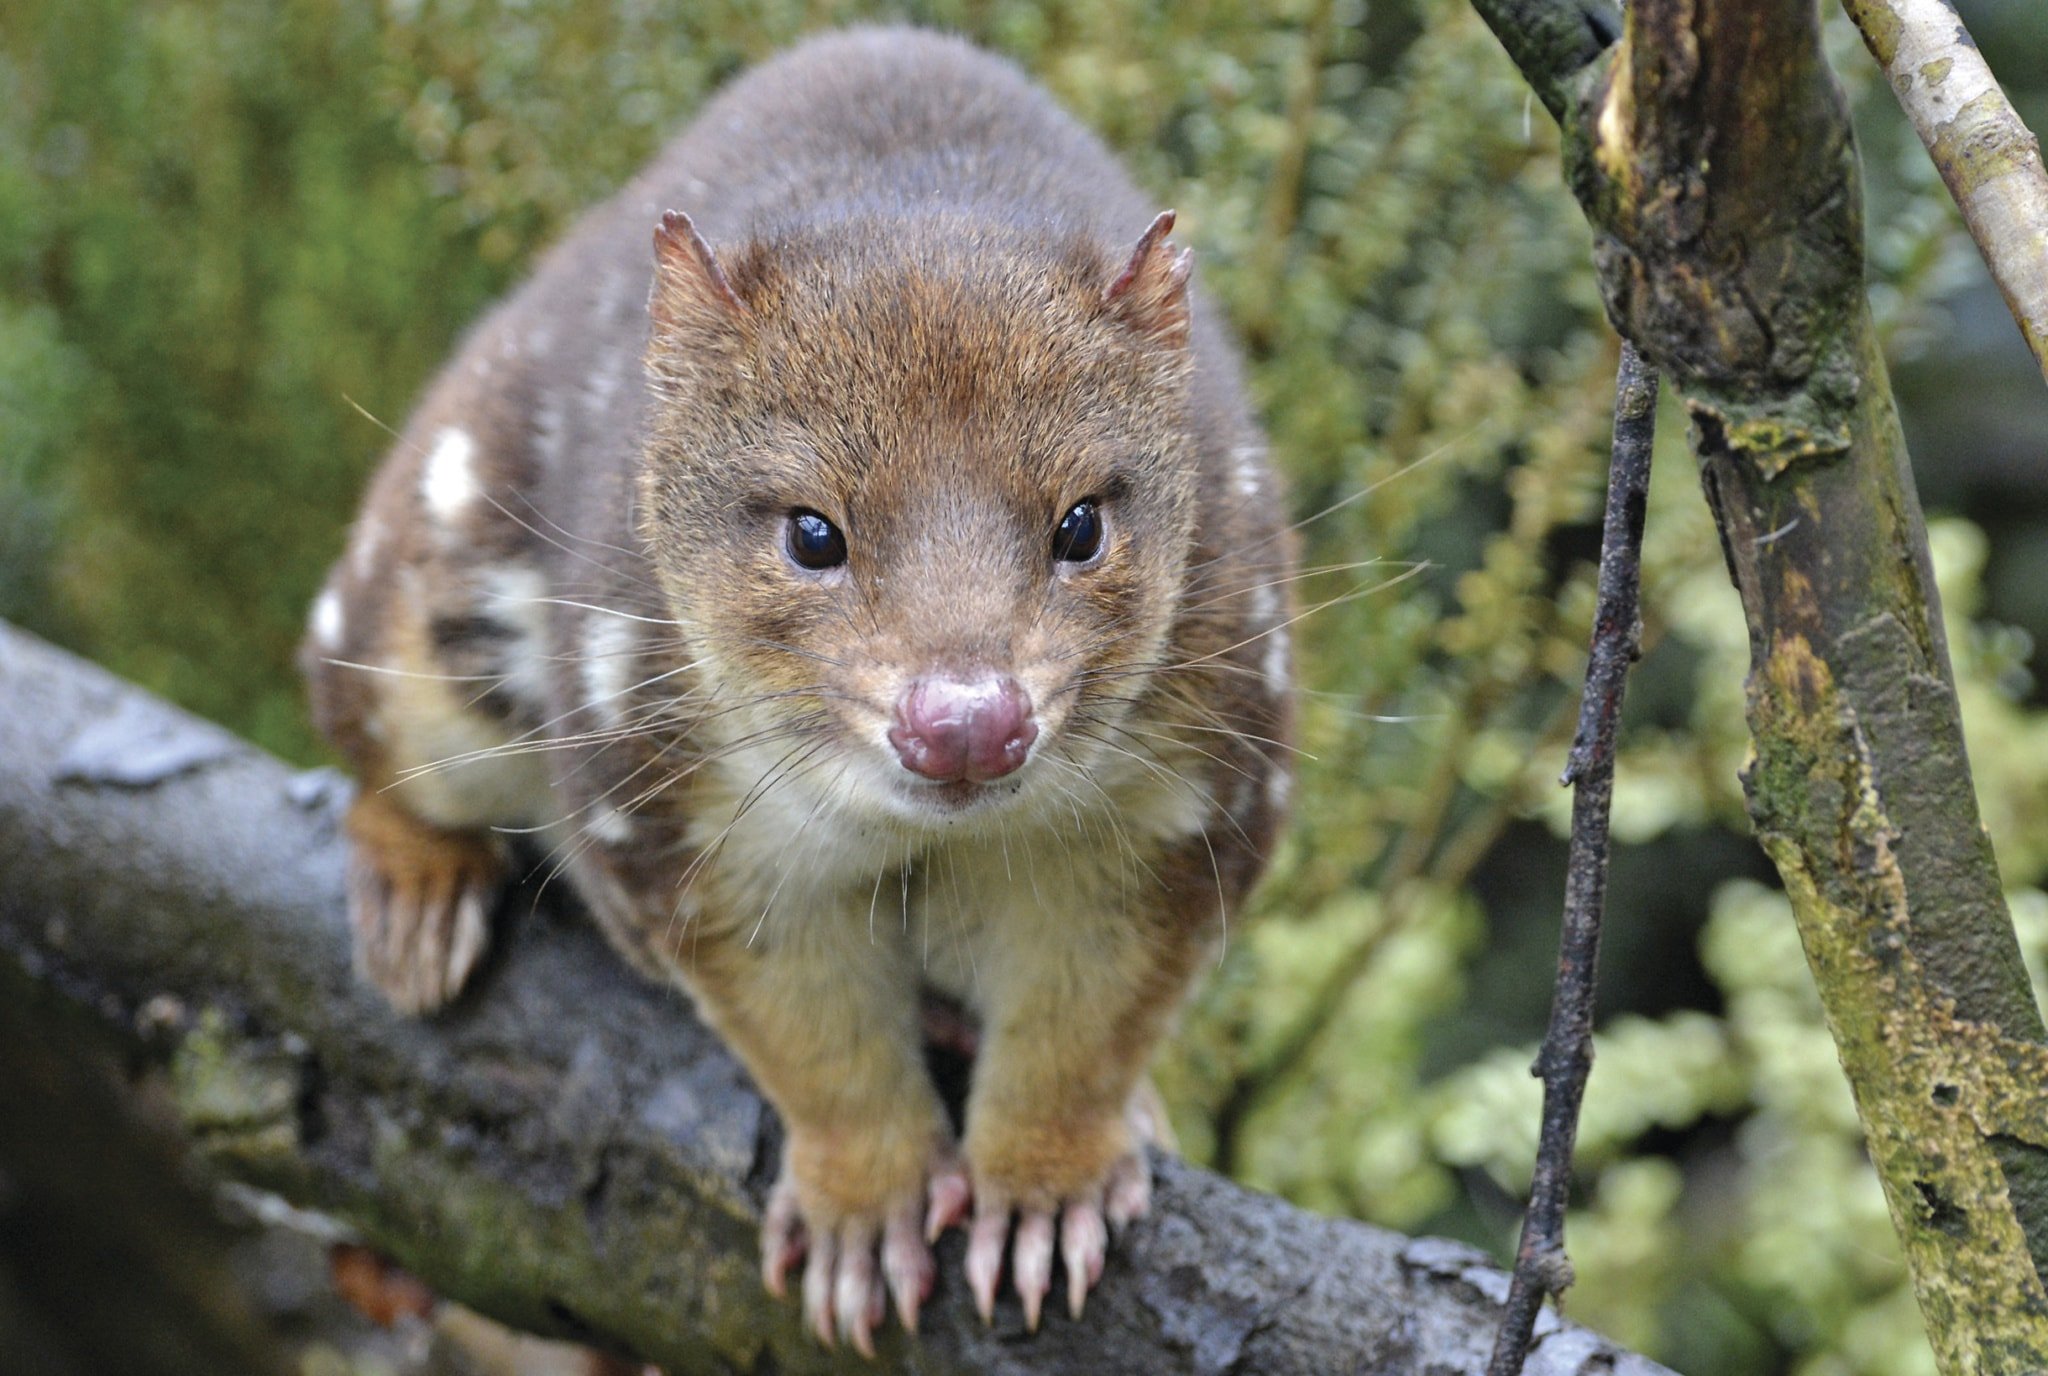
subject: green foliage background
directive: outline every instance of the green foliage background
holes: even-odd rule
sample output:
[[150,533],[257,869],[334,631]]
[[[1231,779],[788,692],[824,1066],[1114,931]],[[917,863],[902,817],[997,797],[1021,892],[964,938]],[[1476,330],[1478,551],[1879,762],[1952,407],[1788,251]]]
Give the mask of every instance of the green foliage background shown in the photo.
[[[1547,1004],[1567,798],[1556,788],[1586,636],[1614,349],[1588,271],[1588,232],[1559,184],[1554,133],[1463,0],[944,1],[885,12],[854,4],[529,0],[14,0],[0,18],[0,611],[302,761],[319,758],[288,663],[306,605],[381,447],[459,331],[582,206],[624,178],[719,80],[810,29],[880,14],[954,27],[1017,58],[1122,151],[1181,221],[1248,346],[1260,402],[1309,530],[1303,655],[1310,669],[1299,820],[1260,906],[1198,1001],[1162,1075],[1191,1153],[1318,1208],[1465,1237],[1506,1256],[1532,1154],[1538,1088],[1524,1071]],[[1682,418],[1667,406],[1646,573],[1647,656],[1633,691],[1616,807],[1619,838],[1598,1067],[1587,1106],[1570,1312],[1691,1373],[1932,1371],[1889,1228],[1786,910],[1747,838],[1739,790],[1743,625],[1682,447]],[[1871,162],[1873,292],[1896,352],[1924,475],[1936,453],[1935,501],[1981,519],[1937,521],[1936,546],[1983,797],[2031,960],[2048,950],[2048,720],[2035,703],[2027,626],[2047,626],[2048,501],[1998,455],[2037,458],[2048,414],[2010,325],[1983,319],[1981,269],[1852,35],[1833,35]],[[1997,65],[2040,73],[2044,44],[2006,4],[1972,16]]]

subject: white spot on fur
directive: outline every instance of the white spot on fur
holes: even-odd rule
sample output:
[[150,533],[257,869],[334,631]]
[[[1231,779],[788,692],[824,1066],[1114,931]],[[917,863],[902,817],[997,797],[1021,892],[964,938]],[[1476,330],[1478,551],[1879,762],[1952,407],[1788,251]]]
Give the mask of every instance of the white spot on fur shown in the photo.
[[624,814],[609,805],[598,803],[589,810],[585,826],[589,834],[597,840],[608,845],[621,845],[632,839],[634,829],[631,820]]
[[329,589],[322,592],[313,605],[311,616],[311,628],[317,642],[324,648],[332,650],[341,646],[345,628],[344,614],[337,592]]
[[1266,789],[1268,801],[1276,812],[1285,810],[1291,797],[1292,777],[1286,769],[1275,768],[1268,775],[1266,781]]
[[1264,451],[1255,446],[1240,446],[1231,451],[1232,469],[1237,490],[1242,497],[1255,500],[1262,491],[1261,465]]
[[1249,819],[1258,800],[1260,788],[1257,779],[1248,773],[1241,776],[1233,786],[1230,807],[1232,817],[1240,820]]
[[1289,687],[1289,636],[1285,627],[1277,627],[1267,636],[1262,662],[1262,674],[1268,686],[1276,693],[1284,692]]
[[591,613],[583,624],[581,671],[586,705],[605,726],[617,725],[624,717],[627,693],[640,679],[635,667],[638,642],[636,622],[600,613]]
[[548,675],[546,582],[539,572],[523,565],[503,564],[484,568],[477,576],[482,595],[480,610],[494,620],[516,629],[518,636],[504,645],[502,666],[505,689],[513,698],[536,709],[545,705]]
[[442,523],[452,522],[480,493],[473,469],[475,446],[473,438],[463,429],[449,425],[440,431],[422,471],[421,492],[430,513]]
[[1212,809],[1210,798],[1202,790],[1189,786],[1155,789],[1141,795],[1126,824],[1135,834],[1171,841],[1191,836],[1205,829]]
[[1261,628],[1272,625],[1278,620],[1280,608],[1279,594],[1271,582],[1257,585],[1252,591],[1252,610],[1255,624]]

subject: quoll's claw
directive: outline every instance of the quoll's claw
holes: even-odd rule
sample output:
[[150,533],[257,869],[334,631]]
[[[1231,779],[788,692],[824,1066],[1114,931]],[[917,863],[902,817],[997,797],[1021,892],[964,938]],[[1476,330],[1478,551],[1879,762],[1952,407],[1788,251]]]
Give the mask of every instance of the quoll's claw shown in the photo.
[[837,1258],[837,1237],[827,1231],[812,1239],[803,1280],[802,1295],[803,1310],[807,1326],[822,1345],[832,1347],[836,1341],[833,1307],[834,1278]]
[[993,1323],[996,1290],[1001,1277],[1003,1258],[1009,1232],[1009,1208],[1005,1202],[999,1209],[991,1207],[977,1214],[971,1226],[965,1264],[966,1274],[977,1311],[985,1324]]
[[1092,1183],[1067,1193],[1050,1207],[1013,1207],[1020,1196],[1042,1201],[1046,1190],[979,1178],[974,1191],[975,1214],[970,1230],[966,1262],[967,1279],[983,1322],[991,1322],[1006,1255],[1028,1327],[1036,1331],[1052,1286],[1055,1249],[1065,1274],[1067,1310],[1074,1319],[1081,1318],[1089,1293],[1104,1275],[1111,1234],[1146,1214],[1150,1209],[1151,1177],[1146,1146],[1172,1140],[1161,1103],[1148,1082],[1141,1082],[1127,1109],[1128,1145]]
[[882,1268],[889,1293],[893,1296],[899,1321],[907,1332],[916,1333],[921,1307],[930,1294],[935,1280],[935,1268],[929,1246],[919,1231],[918,1209],[914,1203],[890,1217],[882,1244]]
[[1148,1164],[1142,1154],[1135,1154],[1119,1161],[1110,1171],[1105,1190],[1104,1216],[1108,1225],[1119,1232],[1131,1222],[1146,1215],[1150,1208],[1151,1178]]
[[1061,1253],[1067,1276],[1069,1315],[1077,1320],[1081,1317],[1089,1290],[1101,1279],[1106,1259],[1108,1233],[1103,1210],[1075,1202],[1063,1211],[1060,1224]]
[[967,1219],[972,1196],[972,1187],[965,1167],[956,1160],[934,1171],[928,1187],[928,1206],[925,1223],[926,1242],[935,1242],[946,1228],[964,1223]]
[[1052,1214],[1044,1211],[1026,1211],[1017,1225],[1013,1247],[1013,1283],[1022,1303],[1028,1330],[1035,1332],[1038,1328],[1044,1299],[1050,1289],[1056,1227]]
[[[810,1239],[801,1289],[805,1324],[821,1344],[831,1348],[842,1339],[867,1358],[875,1357],[874,1334],[883,1322],[892,1293],[906,1328],[914,1331],[920,1307],[929,1294],[934,1274],[929,1252],[919,1234],[916,1208],[901,1209],[886,1223],[879,1240],[874,1224],[868,1219],[853,1220]],[[783,1241],[764,1239],[764,1268],[771,1293],[782,1294],[782,1276],[775,1273],[777,1262],[792,1257]]]
[[1019,1297],[1028,1329],[1038,1329],[1046,1296],[1051,1292],[1055,1249],[1065,1270],[1068,1314],[1079,1320],[1089,1293],[1103,1276],[1111,1227],[1141,1216],[1149,1207],[1149,1171],[1141,1155],[1136,1154],[1119,1161],[1095,1190],[1081,1198],[1068,1200],[1056,1210],[1025,1209],[1014,1213],[1008,1202],[988,1190],[977,1200],[977,1213],[971,1226],[966,1264],[968,1282],[983,1322],[991,1322],[1007,1249],[1013,1286]]
[[799,1189],[787,1165],[768,1199],[761,1230],[763,1283],[773,1296],[785,1297],[789,1270],[802,1261],[801,1303],[806,1328],[827,1348],[844,1341],[868,1359],[875,1356],[874,1336],[892,1306],[906,1331],[914,1333],[935,1281],[935,1267],[924,1229],[929,1218],[940,1219],[942,1226],[958,1220],[966,1206],[966,1177],[949,1151],[938,1154],[930,1169],[928,1189],[880,1212],[851,1216],[828,1228],[806,1224]]
[[874,1228],[864,1220],[855,1220],[842,1230],[836,1251],[838,1264],[832,1286],[833,1309],[839,1332],[862,1356],[874,1357],[872,1334],[885,1312],[883,1284],[876,1269]]
[[795,1187],[786,1175],[773,1188],[764,1216],[762,1228],[762,1270],[764,1287],[777,1299],[786,1298],[788,1269],[805,1256],[806,1242]]

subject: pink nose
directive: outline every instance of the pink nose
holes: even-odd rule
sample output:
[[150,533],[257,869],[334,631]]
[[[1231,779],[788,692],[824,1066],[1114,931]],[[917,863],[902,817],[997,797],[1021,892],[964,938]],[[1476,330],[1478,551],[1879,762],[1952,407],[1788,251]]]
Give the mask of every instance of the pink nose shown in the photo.
[[942,782],[985,781],[1007,775],[1022,764],[1037,733],[1029,695],[1015,678],[1003,674],[969,681],[937,676],[914,679],[899,700],[889,738],[904,766],[916,774]]

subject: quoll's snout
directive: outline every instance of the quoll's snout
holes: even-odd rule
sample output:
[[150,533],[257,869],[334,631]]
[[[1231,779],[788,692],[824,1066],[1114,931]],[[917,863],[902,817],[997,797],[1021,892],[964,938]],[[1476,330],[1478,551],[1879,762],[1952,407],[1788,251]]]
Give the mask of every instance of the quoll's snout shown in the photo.
[[990,675],[968,680],[938,674],[914,679],[898,700],[889,739],[904,766],[920,776],[943,782],[987,781],[1009,774],[1023,763],[1038,732],[1030,697],[1022,685],[1011,675]]

